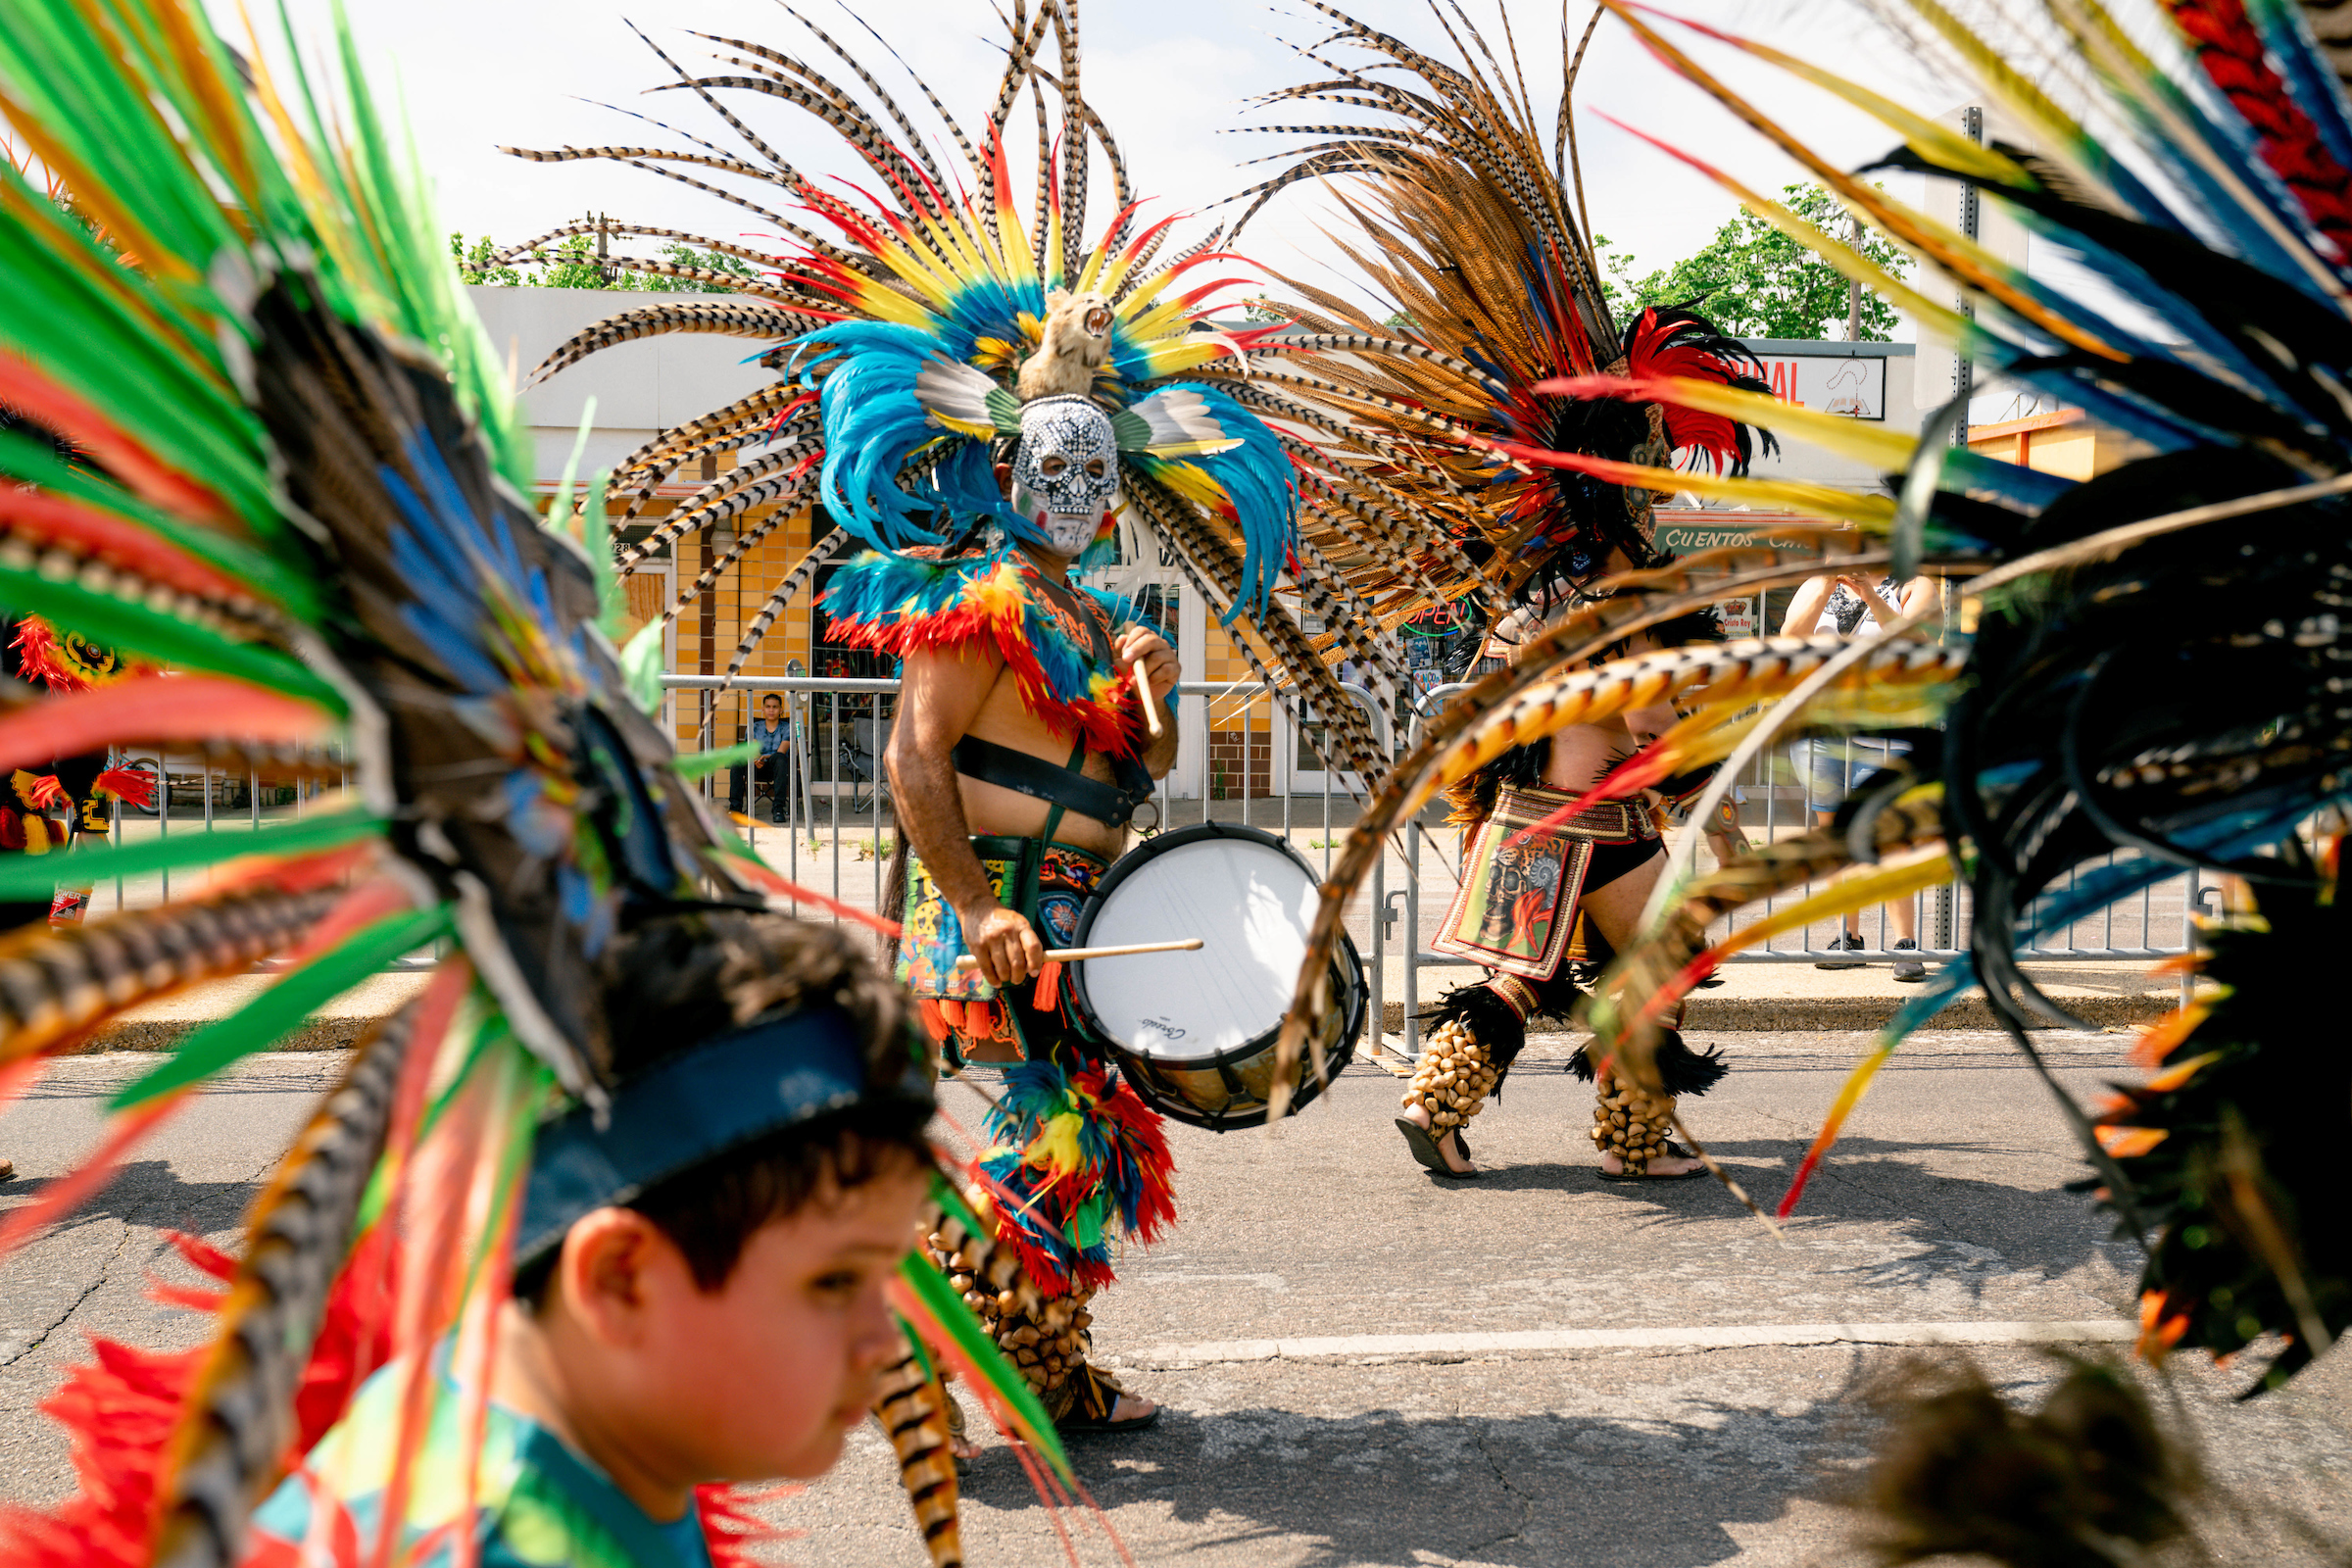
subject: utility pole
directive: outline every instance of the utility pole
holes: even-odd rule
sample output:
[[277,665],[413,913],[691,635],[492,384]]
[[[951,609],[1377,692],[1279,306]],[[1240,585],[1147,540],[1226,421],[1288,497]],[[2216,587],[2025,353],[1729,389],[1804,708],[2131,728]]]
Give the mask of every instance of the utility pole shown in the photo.
[[[1858,280],[1849,279],[1848,293],[1847,342],[1852,343],[1860,341],[1862,299],[1862,290]],[[1864,239],[1864,225],[1858,214],[1850,216],[1850,243],[1857,253],[1861,251]]]
[[[1954,344],[1953,393],[1961,408],[1950,441],[1955,448],[1966,450],[1969,437],[1969,402],[1974,386],[1973,364],[1967,343]],[[1956,905],[1954,888],[1948,882],[1931,893],[1933,946],[1943,951],[1953,949],[1956,939]],[[1961,186],[1959,216],[1961,232],[1972,241],[1980,237],[1981,210],[1978,188],[1971,182]],[[1969,106],[1961,112],[1961,132],[1980,146],[1984,141],[1984,118],[1981,106]],[[1938,588],[1944,614],[1946,639],[1951,633],[1950,617],[1953,600],[1947,583]],[[1966,319],[1974,319],[1974,304],[1964,296],[1958,303],[1959,312]]]
[[[1967,446],[1969,433],[1968,401],[1973,392],[1973,362],[1966,344],[1955,344],[1953,395],[1961,401],[1961,415],[1952,436],[1952,445],[1963,448]],[[1980,238],[1980,198],[1978,188],[1972,183],[1964,183],[1960,189],[1960,231],[1972,241]],[[1962,110],[1962,133],[1980,146],[1984,140],[1983,110],[1975,105]],[[1974,320],[1974,304],[1963,295],[1957,305],[1963,318]]]
[[610,288],[612,282],[612,272],[609,266],[608,230],[606,226],[607,215],[600,212],[591,216],[596,223],[597,241],[597,268],[600,286]]

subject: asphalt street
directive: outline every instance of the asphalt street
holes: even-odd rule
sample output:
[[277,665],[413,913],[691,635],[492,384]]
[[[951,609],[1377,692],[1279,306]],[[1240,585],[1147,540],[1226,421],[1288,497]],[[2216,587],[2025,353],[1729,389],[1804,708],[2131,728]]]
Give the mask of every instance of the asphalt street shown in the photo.
[[[1071,1441],[1083,1483],[1135,1560],[1254,1568],[1352,1564],[1583,1564],[1646,1568],[1859,1562],[1847,1495],[1876,1432],[1861,1391],[1911,1356],[1967,1354],[2019,1399],[2052,1378],[2038,1334],[2117,1335],[2132,1312],[2137,1250],[2066,1185],[2082,1174],[2042,1084],[1998,1038],[1953,1033],[1917,1036],[1877,1086],[1779,1239],[1707,1181],[1648,1187],[1599,1183],[1586,1139],[1591,1090],[1559,1070],[1565,1042],[1537,1042],[1471,1134],[1485,1176],[1441,1182],[1413,1166],[1393,1127],[1396,1081],[1366,1065],[1274,1136],[1171,1129],[1183,1224],[1168,1245],[1123,1259],[1120,1286],[1097,1300],[1097,1351],[1169,1412],[1152,1433]],[[227,1243],[270,1161],[337,1066],[332,1058],[273,1056],[246,1066],[176,1117],[92,1208],[0,1266],[0,1498],[47,1500],[71,1482],[62,1443],[33,1410],[93,1334],[187,1344],[202,1324],[142,1297],[149,1273],[179,1270],[161,1238],[172,1226]],[[2352,1541],[2352,1365],[2339,1352],[2281,1394],[2236,1403],[2251,1371],[2176,1358],[2155,1394],[2216,1479],[2203,1514],[2206,1546],[2220,1562],[2346,1561],[2311,1540]],[[1767,1206],[1775,1200],[1863,1038],[1815,1034],[1722,1036],[1739,1068],[1711,1097],[1685,1104],[1691,1128]],[[867,1428],[833,1476],[771,1507],[798,1536],[775,1555],[806,1568],[923,1562],[884,1444]],[[24,1178],[0,1190],[1,1212],[68,1166],[92,1136],[103,1097],[153,1057],[70,1059],[0,1118],[0,1148]],[[1008,1449],[993,1444],[966,1484],[966,1548],[977,1568],[1066,1561],[1056,1530]],[[2118,1034],[2038,1036],[2061,1081],[2080,1099],[2132,1072]],[[1086,1562],[1118,1560],[1084,1511],[1059,1516]],[[950,1111],[976,1127],[979,1097],[952,1087]],[[1967,1351],[1920,1348],[1937,1337],[1979,1342]]]

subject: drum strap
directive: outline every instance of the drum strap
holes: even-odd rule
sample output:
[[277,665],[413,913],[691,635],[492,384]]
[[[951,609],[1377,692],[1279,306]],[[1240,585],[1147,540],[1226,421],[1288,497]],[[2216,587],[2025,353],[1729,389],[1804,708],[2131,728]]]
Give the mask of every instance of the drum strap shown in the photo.
[[1110,759],[1119,782],[1116,786],[1092,779],[1081,771],[1086,752],[1082,740],[1065,767],[968,734],[956,743],[950,756],[957,773],[1039,799],[1117,828],[1128,824],[1136,806],[1152,794],[1151,778],[1141,764],[1120,757]]

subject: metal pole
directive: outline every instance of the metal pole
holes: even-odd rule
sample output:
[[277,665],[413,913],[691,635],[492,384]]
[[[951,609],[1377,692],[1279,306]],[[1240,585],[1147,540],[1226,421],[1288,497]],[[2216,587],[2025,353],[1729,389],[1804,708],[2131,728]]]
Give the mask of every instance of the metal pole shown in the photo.
[[[1862,291],[1858,280],[1849,280],[1849,291],[1847,324],[1847,341],[1851,343],[1861,341]],[[1857,252],[1861,250],[1864,239],[1864,226],[1859,215],[1850,215],[1850,243]]]
[[[157,766],[159,810],[159,840],[168,839],[169,833],[171,803],[168,755],[159,750],[157,754]],[[166,903],[170,903],[170,871],[168,867],[161,872],[161,898]]]
[[[1968,403],[1973,391],[1973,360],[1964,344],[1955,344],[1953,394],[1961,403],[1961,415],[1952,436],[1952,446],[1965,450],[1969,440]],[[1959,225],[1962,233],[1971,240],[1979,239],[1981,216],[1979,192],[1974,184],[1963,184],[1960,193]],[[1962,111],[1962,133],[1981,146],[1984,140],[1983,110],[1971,105]],[[1964,295],[1958,302],[1959,313],[1973,321],[1975,314],[1973,302]]]
[[[1952,951],[1957,949],[1956,889],[1948,882],[1934,889],[1931,900],[1932,946],[1939,951]],[[1951,439],[1956,449],[1966,450],[1969,442],[1969,401],[1973,393],[1974,366],[1965,344],[1955,344],[1953,394],[1960,404],[1960,415]],[[1960,194],[1960,228],[1972,241],[1980,236],[1981,211],[1979,194],[1975,184],[1963,184]],[[1962,111],[1962,133],[1981,146],[1984,140],[1983,109],[1972,105]],[[1948,581],[1939,587],[1944,622],[1944,637],[1949,639],[1952,601]],[[1961,316],[1974,320],[1974,304],[1964,297],[1958,302]]]
[[1407,827],[1404,912],[1400,923],[1401,951],[1404,956],[1402,984],[1402,1028],[1405,1055],[1416,1060],[1421,1053],[1418,1038],[1418,971],[1421,950],[1418,937],[1420,891],[1419,865],[1423,836],[1419,813],[1414,814]]

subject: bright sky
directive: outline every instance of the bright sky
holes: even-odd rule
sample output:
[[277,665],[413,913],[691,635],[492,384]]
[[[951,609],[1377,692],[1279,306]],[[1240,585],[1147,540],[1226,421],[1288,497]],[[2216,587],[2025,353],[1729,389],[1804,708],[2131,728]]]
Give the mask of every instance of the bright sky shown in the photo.
[[[583,99],[648,114],[725,144],[734,137],[704,106],[680,91],[642,95],[670,76],[609,0],[349,0],[349,13],[375,80],[404,99],[447,225],[513,243],[597,208],[623,219],[733,238],[755,230],[748,215],[684,186],[616,164],[532,165],[499,155],[497,145],[683,144],[681,138]],[[1120,142],[1138,190],[1195,212],[1261,177],[1241,164],[1307,138],[1228,133],[1251,121],[1244,99],[1321,73],[1287,45],[1319,42],[1328,26],[1299,0],[1087,0],[1085,90]],[[1604,122],[1613,115],[1770,191],[1800,175],[1793,165],[1650,59],[1619,22],[1604,21],[1579,78],[1579,133],[1593,226],[1650,269],[1696,250],[1733,212],[1735,203],[1708,180]],[[1695,18],[1760,37],[1935,115],[1962,100],[1868,24],[1855,0],[1682,0]],[[857,8],[969,127],[977,123],[1000,71],[1000,24],[988,0],[858,0]],[[775,0],[667,0],[630,17],[690,72],[710,68],[710,47],[687,29],[750,39],[829,68],[834,64]],[[1858,115],[1753,61],[1694,43],[1694,49],[1837,163],[1855,168],[1892,145],[1893,138]],[[1313,272],[1331,253],[1316,231],[1334,211],[1328,187],[1308,186],[1259,215],[1241,248],[1267,268]],[[738,92],[721,97],[786,158],[846,174],[831,133],[795,107]],[[1507,0],[1527,76],[1546,125],[1558,101],[1560,0]],[[836,0],[797,0],[801,11],[873,70],[928,134],[935,122],[903,71]],[[1353,15],[1436,54],[1446,48],[1428,0],[1354,0]],[[291,0],[298,25],[324,39],[327,0]],[[1501,53],[1494,0],[1462,0]],[[1591,9],[1574,0],[1569,24],[1580,32]],[[1326,107],[1291,121],[1330,122]]]

